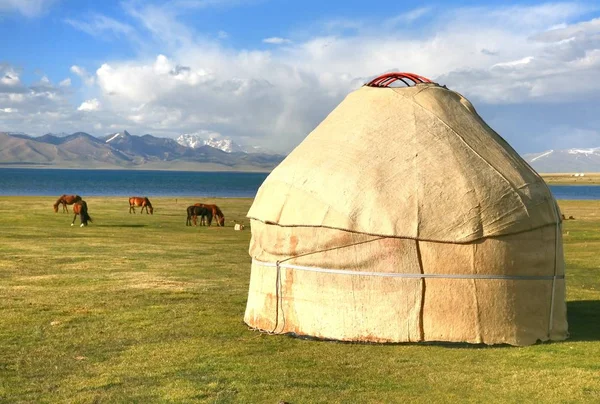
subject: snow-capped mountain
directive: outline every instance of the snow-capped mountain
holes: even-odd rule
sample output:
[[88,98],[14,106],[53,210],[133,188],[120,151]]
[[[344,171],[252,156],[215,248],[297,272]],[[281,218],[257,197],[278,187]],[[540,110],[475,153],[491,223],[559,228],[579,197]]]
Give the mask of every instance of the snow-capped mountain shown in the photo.
[[125,129],[124,131],[115,133],[107,136],[103,138],[106,143],[122,141],[131,137],[131,136]]
[[209,146],[223,151],[229,153],[239,152],[246,153],[255,153],[260,152],[253,147],[245,147],[234,142],[230,139],[226,138],[219,138],[211,136],[206,140],[206,135],[193,133],[195,134],[184,134],[178,137],[177,141],[180,145],[192,148],[198,148],[204,146]]
[[544,173],[555,173],[562,172],[566,173],[573,172],[600,172],[600,147],[595,148],[575,148],[559,150],[550,150],[539,153],[527,154],[523,156],[525,159],[536,171]]
[[77,132],[64,137],[59,137],[52,134],[37,137],[21,134],[10,135],[5,133],[0,133],[0,164],[41,165],[75,168],[87,168],[118,167],[155,169],[159,168],[187,170],[192,169],[200,169],[231,171],[269,171],[283,160],[283,156],[262,154],[228,153],[206,144],[196,148],[184,147],[171,138],[156,137],[149,134],[141,136],[131,135],[126,130],[98,138],[83,132]]

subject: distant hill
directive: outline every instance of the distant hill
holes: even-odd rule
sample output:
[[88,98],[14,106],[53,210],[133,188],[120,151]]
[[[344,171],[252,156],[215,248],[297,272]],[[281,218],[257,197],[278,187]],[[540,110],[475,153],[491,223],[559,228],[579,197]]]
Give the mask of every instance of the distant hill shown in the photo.
[[100,138],[95,137],[83,132],[56,135],[48,134],[38,137],[32,137],[22,133],[14,134],[0,133],[0,165],[23,166],[42,166],[62,168],[120,168],[229,171],[269,171],[283,160],[283,156],[260,153],[228,152],[206,145],[194,148],[183,146],[173,139],[157,137],[151,135],[135,136],[123,131]]
[[559,150],[550,150],[539,153],[525,154],[523,157],[535,170],[541,173],[580,173],[600,172],[600,147],[594,148],[580,149],[576,148]]

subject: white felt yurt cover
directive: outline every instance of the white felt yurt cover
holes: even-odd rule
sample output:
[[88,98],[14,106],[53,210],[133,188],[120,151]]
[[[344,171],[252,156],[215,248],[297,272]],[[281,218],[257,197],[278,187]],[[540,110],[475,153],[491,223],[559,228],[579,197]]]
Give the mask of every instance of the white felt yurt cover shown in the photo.
[[414,80],[418,85],[398,88],[364,86],[353,92],[265,179],[248,214],[252,229],[250,252],[253,262],[245,322],[252,327],[276,333],[291,333],[338,340],[396,342],[419,341],[444,341],[523,345],[542,340],[567,338],[563,252],[558,207],[544,181],[510,146],[481,119],[469,101],[457,93],[433,83]]

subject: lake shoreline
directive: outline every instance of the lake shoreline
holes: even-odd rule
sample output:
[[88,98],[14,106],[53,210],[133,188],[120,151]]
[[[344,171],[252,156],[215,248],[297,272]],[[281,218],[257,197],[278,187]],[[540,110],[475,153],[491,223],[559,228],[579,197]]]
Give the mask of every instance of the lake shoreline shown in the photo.
[[[189,166],[177,167],[153,166],[147,167],[143,166],[127,167],[110,166],[102,167],[76,167],[49,165],[36,165],[17,163],[0,163],[0,169],[50,170],[91,171],[122,171],[145,172],[181,172],[200,173],[204,172],[209,173],[255,173],[266,174],[270,173],[273,169],[230,169],[222,167],[201,166],[197,167]],[[576,173],[539,173],[545,182],[550,185],[600,185],[600,173],[584,173],[584,176],[575,176]]]
[[[55,198],[63,194],[76,194],[83,197],[104,196],[128,197],[133,196],[184,198],[254,198],[260,187],[267,177],[268,173],[158,170],[56,169],[27,169],[10,167],[12,168],[0,168],[0,196],[46,196]],[[598,176],[572,177],[565,175],[551,177],[547,182],[556,199],[567,200],[600,200],[600,173]],[[591,182],[598,177],[599,184]]]
[[540,173],[540,175],[548,185],[600,185],[600,173],[586,173],[582,176],[575,176],[576,173]]

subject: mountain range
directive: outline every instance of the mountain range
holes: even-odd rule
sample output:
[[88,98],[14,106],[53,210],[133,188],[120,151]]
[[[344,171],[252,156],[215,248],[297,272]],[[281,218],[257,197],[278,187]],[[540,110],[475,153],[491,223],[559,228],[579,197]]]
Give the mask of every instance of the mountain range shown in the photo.
[[[223,138],[221,144],[215,144],[215,139],[209,139],[213,145],[196,142],[195,147],[190,147],[180,137],[179,142],[169,138],[156,137],[151,135],[135,136],[123,131],[103,137],[95,137],[83,132],[78,132],[71,134],[48,134],[38,137],[34,137],[21,133],[0,133],[0,166],[75,168],[124,168],[222,171],[269,171],[282,161],[285,156],[262,153],[249,153],[239,150],[243,147]],[[214,146],[225,147],[226,151]]]
[[260,148],[255,146],[244,146],[234,142],[230,139],[225,138],[209,137],[207,140],[203,134],[184,134],[179,136],[176,141],[183,146],[194,148],[198,148],[204,146],[208,146],[216,148],[229,153],[239,152],[244,153],[261,153],[274,154],[272,153],[267,153]]
[[[149,135],[135,136],[123,131],[102,137],[95,137],[83,132],[54,134],[49,134],[39,137],[33,137],[23,133],[0,133],[0,166],[75,168],[118,168],[220,171],[269,171],[282,161],[285,156],[261,152],[257,147],[242,146],[229,139],[211,137],[207,139],[204,134],[183,134],[177,140]],[[526,154],[522,156],[535,170],[541,173],[583,173],[600,172],[600,147],[595,148],[575,148],[560,150],[548,150],[543,152]]]
[[549,150],[539,153],[526,154],[522,156],[535,170],[541,173],[593,173],[600,172],[600,147],[596,148],[575,148],[559,150]]

